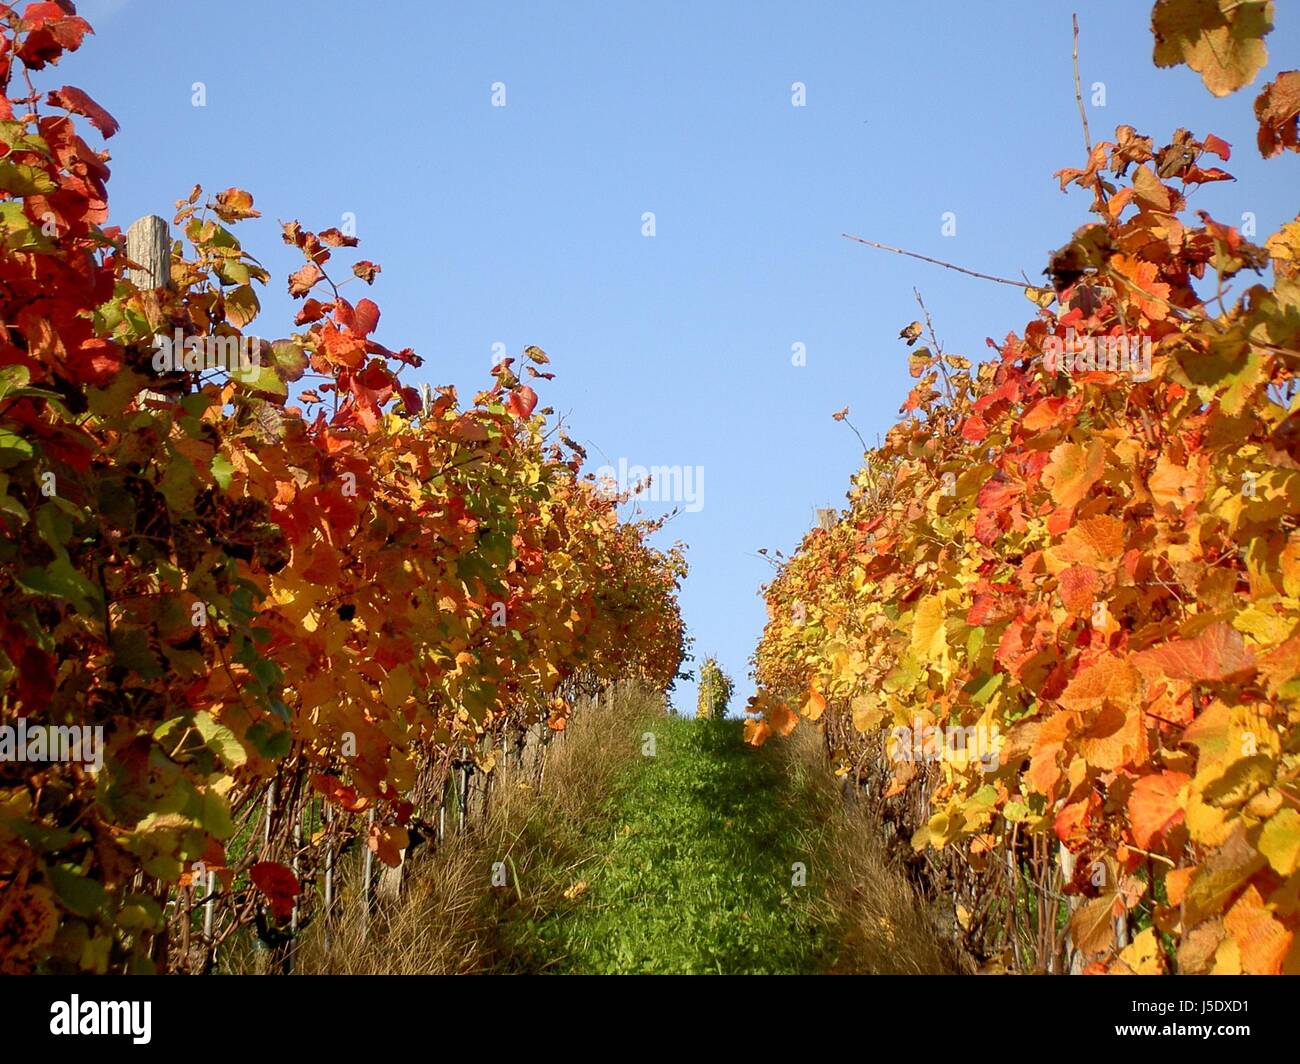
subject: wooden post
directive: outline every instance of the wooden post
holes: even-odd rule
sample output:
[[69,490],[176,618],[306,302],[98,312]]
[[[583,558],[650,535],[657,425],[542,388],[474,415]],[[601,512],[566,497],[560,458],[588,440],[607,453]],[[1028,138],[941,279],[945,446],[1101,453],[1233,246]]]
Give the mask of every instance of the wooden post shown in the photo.
[[268,850],[267,856],[269,859],[269,849],[271,833],[271,821],[274,813],[276,789],[276,782],[272,780],[268,788],[266,799],[266,816],[263,833],[264,841],[264,845]]
[[[367,942],[372,891],[373,853],[369,845],[368,832],[367,837],[367,843],[363,859],[362,910],[362,940]],[[374,825],[374,812],[373,807],[367,814],[367,825],[368,829]]]
[[214,960],[213,937],[215,898],[217,876],[215,872],[209,871],[206,882],[207,898],[204,908],[204,919],[203,923],[204,937],[205,960],[203,969],[205,973],[209,970]]
[[332,942],[331,925],[334,904],[334,854],[332,834],[332,809],[327,803],[322,810],[322,819],[324,824],[325,864],[324,887],[323,930],[326,952],[330,950]]
[[[263,859],[270,859],[271,855],[270,847],[272,830],[272,822],[276,805],[276,781],[272,780],[268,787],[265,802],[265,819],[263,827]],[[276,950],[269,942],[261,941],[255,956],[255,967],[258,974],[268,974],[275,970]]]
[[[139,264],[139,268],[129,268],[127,274],[129,281],[143,291],[171,288],[170,271],[171,241],[169,228],[165,219],[156,215],[146,215],[133,222],[126,233],[127,257],[132,261]],[[168,402],[173,398],[161,390],[145,389],[140,392],[142,398],[162,402]]]
[[146,215],[133,222],[127,230],[127,257],[141,267],[128,269],[128,279],[138,288],[144,290],[170,287],[170,269],[171,239],[168,224],[162,217],[155,215]]

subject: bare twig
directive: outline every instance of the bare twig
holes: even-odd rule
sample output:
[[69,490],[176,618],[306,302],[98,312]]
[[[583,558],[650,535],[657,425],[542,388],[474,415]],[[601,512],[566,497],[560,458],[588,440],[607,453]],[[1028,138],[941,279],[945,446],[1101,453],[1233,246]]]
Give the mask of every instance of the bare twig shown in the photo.
[[1075,95],[1082,123],[1086,152],[1086,158],[1090,160],[1092,155],[1092,145],[1086,109],[1082,98],[1079,62],[1079,22],[1077,13],[1072,16],[1073,24],[1073,67]]
[[869,240],[850,234],[842,234],[843,237],[868,246],[924,261],[977,278],[1015,287],[1023,290],[1026,286],[1024,282],[983,273],[914,252]]

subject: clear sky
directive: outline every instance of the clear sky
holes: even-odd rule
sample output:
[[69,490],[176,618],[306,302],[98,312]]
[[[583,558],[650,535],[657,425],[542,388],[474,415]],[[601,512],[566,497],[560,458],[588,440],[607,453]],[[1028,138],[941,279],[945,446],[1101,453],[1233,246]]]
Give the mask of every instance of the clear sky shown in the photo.
[[[985,337],[1001,338],[1030,319],[1032,308],[1020,292],[844,241],[845,231],[1004,276],[1039,277],[1048,253],[1087,220],[1085,193],[1061,194],[1051,173],[1083,162],[1082,138],[1072,87],[1070,11],[1081,13],[1084,95],[1102,81],[1106,105],[1088,108],[1095,140],[1127,122],[1162,143],[1179,125],[1230,140],[1237,183],[1204,187],[1192,202],[1233,225],[1251,210],[1263,236],[1296,213],[1300,158],[1261,161],[1254,145],[1253,96],[1278,70],[1300,66],[1300,11],[1279,3],[1267,77],[1232,98],[1214,100],[1190,70],[1153,68],[1148,0],[827,2],[434,2],[85,0],[77,6],[98,32],[45,81],[85,88],[123,124],[111,148],[110,220],[124,226],[144,212],[167,215],[197,181],[213,192],[234,185],[251,191],[264,218],[237,227],[245,244],[276,276],[259,325],[263,335],[286,335],[293,326],[283,275],[299,263],[279,239],[278,218],[321,230],[355,214],[362,255],[384,267],[371,295],[383,309],[378,341],[416,349],[427,361],[417,380],[457,384],[465,395],[486,382],[494,344],[542,346],[559,375],[540,395],[567,418],[598,465],[703,467],[703,505],[677,517],[661,535],[687,541],[692,571],[681,600],[698,656],[714,652],[737,681],[736,708],[752,690],[748,662],[765,619],[759,588],[772,572],[757,548],[792,550],[813,520],[813,507],[839,505],[862,454],[854,435],[829,415],[843,406],[869,442],[890,427],[910,384],[899,329],[918,316],[911,289],[920,287],[947,350],[986,358]],[[694,685],[680,685],[676,704],[694,707]],[[793,83],[806,85],[806,107],[791,106]],[[941,235],[944,212],[956,214],[956,235]],[[192,106],[193,83],[204,82],[206,106]],[[791,365],[793,344],[804,344],[806,366]],[[493,83],[505,85],[505,107],[493,107]],[[655,236],[643,236],[643,214],[654,212]]]

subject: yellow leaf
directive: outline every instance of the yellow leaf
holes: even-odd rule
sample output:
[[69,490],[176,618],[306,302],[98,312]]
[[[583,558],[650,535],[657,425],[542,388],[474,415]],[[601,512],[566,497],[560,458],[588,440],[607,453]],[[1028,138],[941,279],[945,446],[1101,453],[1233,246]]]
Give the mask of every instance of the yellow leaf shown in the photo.
[[1200,74],[1207,89],[1217,96],[1225,96],[1253,82],[1257,74],[1267,63],[1268,51],[1263,39],[1272,29],[1273,3],[1269,0],[1246,2],[1239,0],[1158,0],[1152,12],[1152,31],[1155,39],[1154,62],[1158,67],[1169,67],[1184,63]]
[[884,716],[884,709],[880,706],[878,697],[874,695],[860,695],[852,699],[851,705],[853,725],[856,731],[860,733],[866,733],[878,727]]
[[1264,826],[1259,839],[1258,847],[1275,871],[1284,876],[1292,876],[1300,865],[1300,813],[1291,808],[1285,808],[1272,817]]
[[1164,973],[1163,956],[1154,928],[1150,926],[1136,936],[1130,944],[1121,951],[1117,960],[1110,970],[1112,974],[1157,975]]
[[915,610],[911,638],[911,650],[924,662],[946,666],[948,661],[948,648],[944,623],[945,615],[943,600],[938,596],[928,596],[918,603]]

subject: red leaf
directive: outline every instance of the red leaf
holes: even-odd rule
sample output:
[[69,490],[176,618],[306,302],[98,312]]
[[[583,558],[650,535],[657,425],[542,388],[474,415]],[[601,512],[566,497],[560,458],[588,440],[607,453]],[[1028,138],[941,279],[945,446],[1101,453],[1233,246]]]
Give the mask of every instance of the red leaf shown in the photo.
[[352,328],[363,337],[369,336],[377,326],[380,318],[380,311],[377,305],[369,299],[362,299],[357,304],[355,310],[355,323]]
[[985,439],[989,433],[988,425],[977,415],[973,414],[963,423],[961,434],[964,439],[973,442],[979,442]]
[[299,882],[290,869],[276,862],[265,861],[256,863],[250,870],[250,878],[256,888],[267,897],[273,913],[278,920],[285,920],[291,915],[295,898],[302,891]]
[[507,411],[521,419],[526,419],[531,416],[532,412],[536,405],[538,398],[534,390],[524,384],[512,391],[505,405]]
[[106,139],[111,137],[119,130],[119,124],[110,114],[80,89],[70,86],[65,86],[60,89],[49,92],[47,99],[50,104],[76,114],[84,115],[90,122]]
[[1224,161],[1229,161],[1231,153],[1231,148],[1230,144],[1213,134],[1208,134],[1203,142],[1203,146],[1205,150],[1218,156]]
[[354,813],[362,811],[368,807],[369,799],[358,796],[355,788],[344,784],[338,778],[322,774],[314,774],[311,778],[312,785],[328,799],[349,812]]

